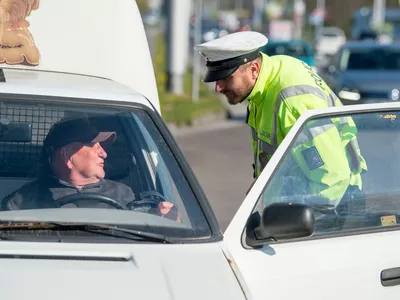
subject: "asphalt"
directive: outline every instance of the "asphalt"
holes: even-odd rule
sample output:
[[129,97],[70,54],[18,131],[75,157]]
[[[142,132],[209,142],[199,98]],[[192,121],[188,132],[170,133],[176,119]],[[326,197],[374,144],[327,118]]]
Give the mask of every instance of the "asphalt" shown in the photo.
[[222,231],[226,229],[240,205],[244,199],[246,192],[253,180],[252,175],[252,153],[250,143],[250,132],[247,125],[243,121],[235,120],[221,120],[207,125],[197,126],[190,128],[183,128],[171,131],[195,174],[207,197],[214,211]]

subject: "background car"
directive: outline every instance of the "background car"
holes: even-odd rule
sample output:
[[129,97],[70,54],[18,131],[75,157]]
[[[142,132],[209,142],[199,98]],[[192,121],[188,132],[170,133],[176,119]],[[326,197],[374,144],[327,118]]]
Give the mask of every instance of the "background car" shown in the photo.
[[343,104],[373,103],[378,102],[396,101],[400,99],[399,95],[400,85],[400,42],[386,44],[378,43],[374,41],[351,41],[342,46],[331,63],[322,74],[327,83],[336,94],[342,100]]
[[337,27],[322,27],[316,34],[315,43],[315,47],[316,59],[318,66],[322,67],[327,65],[332,57],[334,56],[340,47],[346,42],[346,38],[345,34],[343,30]]
[[264,46],[260,48],[262,52],[270,56],[277,55],[288,55],[299,59],[305,62],[310,66],[315,68],[314,52],[312,47],[307,41],[303,40],[291,40],[287,41],[270,41]]

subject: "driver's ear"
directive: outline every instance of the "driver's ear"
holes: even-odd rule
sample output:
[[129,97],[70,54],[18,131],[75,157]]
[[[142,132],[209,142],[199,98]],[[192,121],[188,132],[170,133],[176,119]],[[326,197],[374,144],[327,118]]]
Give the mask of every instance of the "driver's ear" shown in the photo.
[[67,169],[72,169],[73,165],[72,158],[73,160],[70,149],[67,148],[69,147],[62,147],[60,150],[60,156],[65,165],[69,168]]

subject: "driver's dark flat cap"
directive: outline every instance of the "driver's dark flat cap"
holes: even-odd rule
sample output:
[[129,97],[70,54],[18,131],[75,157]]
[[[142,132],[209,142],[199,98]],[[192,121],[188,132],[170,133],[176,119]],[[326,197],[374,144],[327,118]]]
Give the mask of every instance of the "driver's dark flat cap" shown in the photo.
[[76,142],[84,144],[94,143],[98,142],[102,144],[107,143],[113,143],[116,138],[116,132],[99,132],[95,127],[91,125],[88,119],[84,117],[85,118],[78,118],[72,119],[62,120],[54,124],[47,135],[43,143],[44,150],[48,153],[51,153],[58,149],[62,147]]

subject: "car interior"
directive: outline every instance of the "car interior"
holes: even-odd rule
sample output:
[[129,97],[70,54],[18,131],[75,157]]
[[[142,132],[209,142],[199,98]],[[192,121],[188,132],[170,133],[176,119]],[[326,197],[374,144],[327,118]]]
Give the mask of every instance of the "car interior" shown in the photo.
[[[0,199],[2,199],[30,181],[35,180],[43,170],[47,159],[42,153],[43,141],[53,124],[66,117],[79,117],[83,114],[75,110],[64,110],[60,107],[27,107],[26,105],[6,103],[2,102],[0,106],[0,186]],[[125,120],[115,115],[101,115],[88,113],[87,116],[92,124],[100,131],[114,131],[118,134],[116,141],[109,147],[105,149],[108,155],[104,166],[107,179],[123,183],[131,187],[137,199],[140,193],[154,187],[150,186],[150,180],[145,181],[147,167],[139,165],[141,160],[143,163],[143,157],[138,159],[140,152],[131,151],[121,124]],[[135,139],[134,134],[129,137]]]

